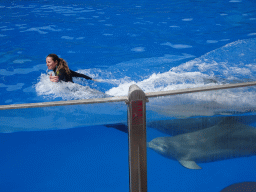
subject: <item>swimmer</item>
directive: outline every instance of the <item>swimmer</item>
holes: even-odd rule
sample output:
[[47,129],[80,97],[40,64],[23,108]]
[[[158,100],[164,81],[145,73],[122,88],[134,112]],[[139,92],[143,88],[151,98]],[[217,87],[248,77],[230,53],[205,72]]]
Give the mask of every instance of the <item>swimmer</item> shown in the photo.
[[46,58],[46,64],[49,70],[53,70],[55,74],[55,76],[52,76],[52,74],[50,74],[50,81],[53,82],[57,82],[61,81],[68,82],[73,82],[72,76],[73,77],[80,77],[84,78],[88,80],[92,80],[98,82],[101,80],[93,79],[90,77],[83,74],[78,73],[71,70],[69,68],[66,61],[64,59],[60,58],[55,54],[49,54]]

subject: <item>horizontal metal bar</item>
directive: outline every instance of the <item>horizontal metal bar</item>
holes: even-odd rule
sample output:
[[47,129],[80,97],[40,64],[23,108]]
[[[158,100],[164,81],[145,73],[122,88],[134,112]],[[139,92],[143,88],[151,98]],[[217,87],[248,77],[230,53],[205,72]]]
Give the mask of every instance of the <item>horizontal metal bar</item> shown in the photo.
[[[89,104],[99,103],[118,102],[123,102],[128,100],[127,96],[123,96],[121,97],[114,97],[102,98],[92,99],[78,100],[62,101],[52,102],[34,103],[22,104],[4,105],[0,105],[0,110],[14,109],[29,108],[45,107],[58,106],[72,105]],[[242,83],[233,84],[229,84],[212,86],[201,87],[184,89],[167,91],[153,92],[146,93],[146,98],[153,97],[166,96],[171,95],[184,94],[197,92],[210,91],[218,90],[222,89],[237,88],[241,87],[254,86],[256,85],[256,81],[252,82]]]
[[61,101],[50,102],[36,103],[20,104],[6,105],[2,105],[0,106],[0,110],[14,109],[31,108],[46,107],[59,106],[72,105],[91,104],[99,103],[118,102],[122,102],[127,101],[128,98],[125,96],[121,97],[115,97],[101,98],[91,99],[79,100]]
[[176,90],[166,91],[152,92],[146,93],[146,95],[148,98],[151,97],[155,97],[164,96],[173,95],[184,94],[198,92],[211,91],[224,89],[237,88],[241,87],[254,86],[256,85],[256,81],[252,82],[243,83],[231,84],[219,85],[213,86],[199,87],[195,88],[191,88]]

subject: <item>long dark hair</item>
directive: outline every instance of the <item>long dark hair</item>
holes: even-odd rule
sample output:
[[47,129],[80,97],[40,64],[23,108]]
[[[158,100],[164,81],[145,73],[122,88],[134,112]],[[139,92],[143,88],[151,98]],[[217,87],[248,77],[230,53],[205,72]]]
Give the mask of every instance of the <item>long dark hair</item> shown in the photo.
[[58,61],[57,62],[57,67],[56,72],[60,70],[61,69],[65,69],[66,73],[69,74],[71,73],[67,63],[64,59],[60,58],[55,54],[50,54],[46,57],[51,57],[54,62]]

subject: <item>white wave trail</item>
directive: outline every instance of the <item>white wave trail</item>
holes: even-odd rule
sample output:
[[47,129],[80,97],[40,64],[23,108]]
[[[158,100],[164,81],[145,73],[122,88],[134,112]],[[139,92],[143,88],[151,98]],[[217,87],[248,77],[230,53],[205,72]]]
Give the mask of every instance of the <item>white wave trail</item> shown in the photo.
[[141,81],[131,80],[122,83],[116,87],[112,88],[105,93],[115,96],[126,95],[128,91],[129,86],[135,83],[139,86],[146,92],[164,91],[169,90],[182,89],[202,86],[206,85],[221,84],[225,83],[242,82],[252,81],[256,80],[256,38],[252,39],[240,40],[226,45],[218,49],[212,51],[200,57],[187,62],[180,65],[176,67],[171,68],[168,72],[158,74],[154,73],[149,77]]
[[[172,68],[167,72],[163,73],[153,74],[149,77],[141,81],[128,81],[121,84],[117,87],[112,88],[105,93],[115,96],[127,95],[130,84],[136,84],[145,92],[151,92],[173,90],[184,89],[189,88],[206,86],[240,82],[255,81],[256,69],[256,39],[248,39],[246,40],[240,40],[226,45],[220,48],[210,52],[200,57],[180,65]],[[149,108],[165,115],[179,117],[200,116],[220,114],[231,114],[256,111],[256,100],[255,96],[256,92],[256,87],[249,87],[245,88],[241,88],[208,92],[190,94],[165,97],[154,99],[148,104]]]
[[106,96],[104,93],[99,91],[95,89],[93,89],[88,86],[83,86],[75,83],[67,82],[60,82],[56,83],[52,82],[49,80],[49,76],[46,74],[41,74],[40,79],[40,80],[35,86],[36,91],[39,96],[42,96],[51,98],[55,98],[60,97],[64,100],[81,99],[97,98]]

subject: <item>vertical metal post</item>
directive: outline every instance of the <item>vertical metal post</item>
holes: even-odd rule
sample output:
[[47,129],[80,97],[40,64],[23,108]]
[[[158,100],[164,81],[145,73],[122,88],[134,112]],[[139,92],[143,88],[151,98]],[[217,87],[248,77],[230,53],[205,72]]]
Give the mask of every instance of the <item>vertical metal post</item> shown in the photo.
[[131,85],[129,89],[128,100],[128,122],[129,144],[129,170],[130,180],[130,192],[147,192],[147,169],[146,136],[146,97],[144,92],[136,85]]

